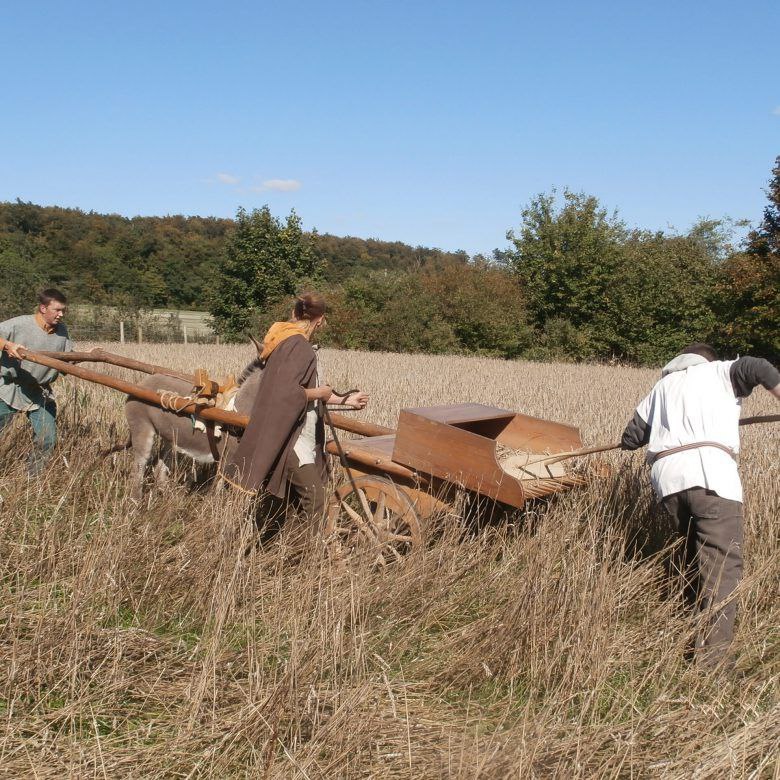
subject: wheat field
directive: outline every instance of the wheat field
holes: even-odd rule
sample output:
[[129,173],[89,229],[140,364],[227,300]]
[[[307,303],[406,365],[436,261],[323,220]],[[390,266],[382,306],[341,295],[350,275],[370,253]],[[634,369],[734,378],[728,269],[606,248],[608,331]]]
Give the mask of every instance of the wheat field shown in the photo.
[[[16,425],[0,444],[0,776],[16,778],[442,778],[780,778],[780,488],[778,484],[779,425],[743,429],[741,467],[746,496],[746,575],[738,592],[737,671],[727,675],[706,674],[683,659],[696,622],[680,608],[679,583],[669,571],[672,525],[654,506],[641,454],[609,453],[610,475],[498,521],[465,519],[460,502],[426,524],[424,548],[390,567],[334,566],[318,545],[292,549],[284,533],[259,547],[243,497],[190,487],[185,473],[163,490],[149,490],[141,508],[128,502],[129,454],[102,457],[99,451],[126,437],[122,394],[65,377],[57,382],[60,446],[42,480],[28,481],[24,460],[29,441],[26,425]],[[338,388],[359,386],[372,396],[360,419],[393,426],[402,407],[474,401],[577,425],[586,444],[614,442],[658,372],[621,367],[539,364],[460,357],[418,356],[321,350],[321,374]],[[182,370],[207,367],[215,377],[238,372],[253,355],[251,347],[101,345],[110,350]],[[775,400],[759,388],[747,402],[744,414],[776,413]]]

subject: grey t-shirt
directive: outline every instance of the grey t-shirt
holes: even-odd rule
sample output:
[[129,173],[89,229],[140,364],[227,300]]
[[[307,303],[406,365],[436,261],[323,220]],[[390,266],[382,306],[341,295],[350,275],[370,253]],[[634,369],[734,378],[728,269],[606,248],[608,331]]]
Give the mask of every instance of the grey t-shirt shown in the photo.
[[[50,394],[48,386],[57,378],[58,372],[54,369],[24,360],[20,362],[3,351],[0,363],[0,399],[12,408],[21,411],[31,411],[40,407]],[[67,328],[62,322],[57,325],[54,332],[50,334],[42,329],[33,315],[23,315],[0,323],[0,338],[14,342],[34,351],[73,351],[73,345],[68,334]]]

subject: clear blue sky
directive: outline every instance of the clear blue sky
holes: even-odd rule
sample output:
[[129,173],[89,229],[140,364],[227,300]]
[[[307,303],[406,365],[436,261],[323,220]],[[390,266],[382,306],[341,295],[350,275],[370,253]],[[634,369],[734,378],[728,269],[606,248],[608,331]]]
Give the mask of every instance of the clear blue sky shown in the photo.
[[506,246],[505,230],[519,225],[521,207],[539,192],[563,186],[595,195],[634,227],[685,230],[700,216],[760,219],[773,160],[780,152],[780,2],[534,2],[369,2],[210,2],[171,0],[148,2],[32,0],[2,3],[0,14],[0,197],[128,215],[192,214],[226,216],[267,203],[279,217],[295,208],[309,229],[476,252]]

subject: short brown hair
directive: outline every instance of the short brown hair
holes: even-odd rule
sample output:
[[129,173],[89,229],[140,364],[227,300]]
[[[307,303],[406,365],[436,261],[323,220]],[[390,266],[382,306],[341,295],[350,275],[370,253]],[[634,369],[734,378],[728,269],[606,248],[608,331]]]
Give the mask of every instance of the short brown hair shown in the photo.
[[37,295],[37,299],[39,304],[44,306],[48,306],[52,300],[56,301],[62,304],[66,304],[67,302],[66,296],[59,290],[55,288],[45,288],[47,289],[40,290]]
[[310,292],[305,292],[296,297],[294,308],[294,315],[297,320],[311,320],[323,315],[326,313],[326,305],[324,297],[316,293]]
[[718,356],[715,350],[711,345],[704,343],[693,343],[681,350],[680,354],[695,354],[705,358],[708,362],[718,361]]

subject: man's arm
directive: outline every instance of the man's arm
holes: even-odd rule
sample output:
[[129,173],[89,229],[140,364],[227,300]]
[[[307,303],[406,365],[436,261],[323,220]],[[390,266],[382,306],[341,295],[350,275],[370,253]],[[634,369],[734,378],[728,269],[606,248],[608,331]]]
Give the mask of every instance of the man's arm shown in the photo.
[[13,341],[13,325],[9,326],[7,322],[0,323],[0,352],[4,351],[12,357],[21,360],[22,358],[18,351],[18,350],[21,345],[17,344]]
[[729,371],[732,386],[735,396],[739,398],[744,398],[749,396],[754,388],[761,385],[778,398],[776,391],[780,383],[780,373],[768,360],[748,356],[735,360],[731,365]]
[[621,438],[621,450],[635,450],[649,443],[651,428],[643,418],[636,411],[633,417],[626,427]]

